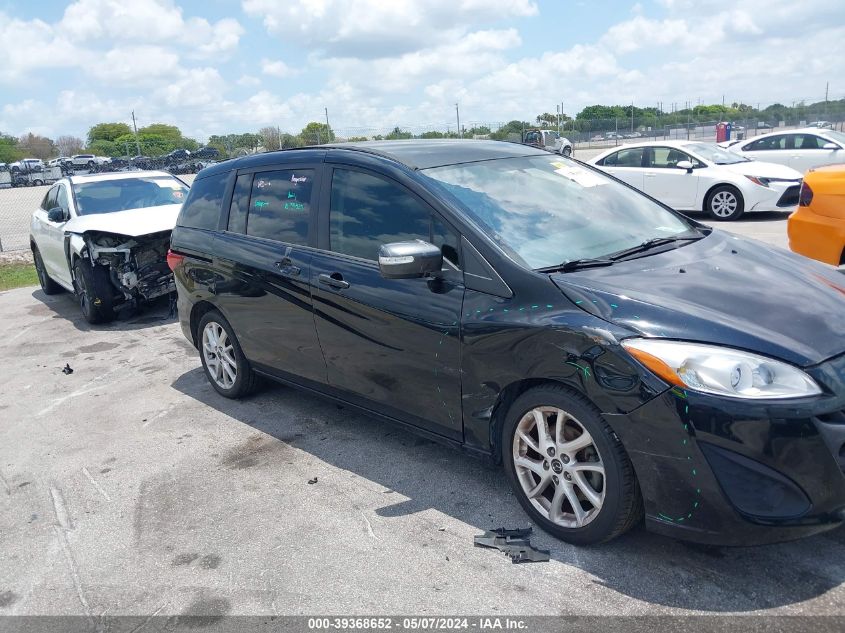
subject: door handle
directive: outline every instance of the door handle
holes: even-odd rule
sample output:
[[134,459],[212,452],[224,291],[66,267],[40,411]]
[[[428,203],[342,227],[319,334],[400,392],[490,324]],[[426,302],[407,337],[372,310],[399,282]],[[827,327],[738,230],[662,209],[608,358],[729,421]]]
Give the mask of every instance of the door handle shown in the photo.
[[656,174],[654,173],[644,173],[645,177],[647,177],[651,178],[656,177]]
[[326,274],[319,274],[318,281],[321,283],[337,289],[344,289],[349,288],[350,284],[342,279],[341,273],[333,273],[332,275]]
[[289,257],[285,257],[279,261],[274,264],[281,274],[288,276],[298,276],[301,272],[301,268],[293,265],[291,260]]

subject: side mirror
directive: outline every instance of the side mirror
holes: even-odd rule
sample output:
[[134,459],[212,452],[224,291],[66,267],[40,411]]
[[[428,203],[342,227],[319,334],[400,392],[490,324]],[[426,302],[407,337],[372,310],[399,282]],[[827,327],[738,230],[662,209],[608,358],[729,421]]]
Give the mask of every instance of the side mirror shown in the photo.
[[419,240],[416,241],[391,243],[380,246],[378,256],[380,273],[385,279],[398,279],[419,278],[438,271],[442,270],[442,254],[439,248],[427,242]]
[[687,160],[683,160],[676,163],[676,168],[685,170],[689,173],[692,173],[694,167],[692,162]]
[[49,221],[58,223],[65,220],[65,211],[60,207],[54,207],[49,210],[47,216]]
[[828,150],[836,150],[841,149],[839,146],[834,143],[830,142],[827,143],[823,145],[823,149]]

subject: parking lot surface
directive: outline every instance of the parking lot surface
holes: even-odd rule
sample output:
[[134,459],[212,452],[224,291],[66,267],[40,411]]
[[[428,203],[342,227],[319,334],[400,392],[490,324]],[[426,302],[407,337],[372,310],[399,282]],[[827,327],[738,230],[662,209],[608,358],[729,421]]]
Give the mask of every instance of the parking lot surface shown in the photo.
[[842,614],[845,609],[845,529],[785,545],[735,549],[693,546],[646,533],[640,528],[604,546],[577,549],[536,530],[532,543],[551,550],[550,562],[514,565],[500,552],[473,547],[473,536],[490,527],[523,527],[529,524],[500,471],[463,454],[304,393],[273,384],[241,403],[223,399],[207,384],[196,355],[163,303],[131,318],[101,327],[87,326],[70,294],[47,297],[38,289],[26,288],[0,293],[0,353],[3,369],[0,396],[0,614],[82,614],[95,618],[124,614],[539,614]]

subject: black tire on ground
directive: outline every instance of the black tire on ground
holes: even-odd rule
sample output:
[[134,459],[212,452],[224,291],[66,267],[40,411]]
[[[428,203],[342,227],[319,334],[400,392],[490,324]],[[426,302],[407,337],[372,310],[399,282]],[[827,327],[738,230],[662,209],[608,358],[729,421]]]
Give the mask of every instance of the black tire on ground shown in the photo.
[[[593,404],[581,395],[562,386],[549,385],[536,387],[522,394],[511,406],[506,415],[502,430],[502,457],[507,477],[518,500],[533,521],[548,532],[564,541],[579,545],[591,545],[611,540],[629,530],[643,518],[643,502],[637,479],[631,462],[621,442]],[[602,482],[604,497],[599,511],[590,521],[581,527],[565,527],[552,521],[532,505],[519,479],[514,462],[514,438],[519,422],[530,412],[537,407],[550,407],[560,409],[573,417],[592,437],[594,449],[604,468],[604,476]]]
[[[208,381],[216,391],[226,398],[237,399],[245,397],[254,392],[260,384],[260,377],[255,373],[243,352],[235,334],[231,326],[222,314],[216,310],[211,310],[203,315],[197,327],[197,337],[198,347],[203,368]],[[204,345],[203,333],[209,324],[216,324],[222,327],[232,345],[234,358],[236,365],[236,378],[231,388],[226,388],[217,383],[208,365]]]
[[43,260],[37,247],[33,246],[32,250],[33,254],[34,263],[41,288],[46,295],[53,295],[62,292],[64,289],[49,276],[44,265]]
[[93,161],[88,161],[87,165],[89,169],[93,168],[95,166],[95,162]]
[[566,145],[563,149],[563,155],[567,157],[571,156],[572,152],[572,148]]
[[720,185],[711,189],[706,198],[704,204],[704,210],[711,218],[721,221],[733,221],[738,219],[743,215],[744,209],[744,200],[739,190],[732,186],[728,185]]
[[38,179],[36,179],[32,181],[33,186],[40,186],[44,184],[42,180]]
[[108,271],[105,267],[98,265],[91,266],[89,261],[78,258],[74,264],[74,283],[77,298],[86,321],[91,324],[98,324],[110,322],[115,318],[114,305],[114,295],[115,291],[111,283]]

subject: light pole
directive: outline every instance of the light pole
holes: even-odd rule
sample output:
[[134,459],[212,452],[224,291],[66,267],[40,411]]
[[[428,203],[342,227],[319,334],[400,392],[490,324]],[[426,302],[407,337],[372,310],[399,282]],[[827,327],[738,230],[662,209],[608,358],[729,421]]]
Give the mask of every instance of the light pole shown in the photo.
[[460,121],[459,108],[459,104],[456,102],[455,104],[457,125],[459,138],[463,139],[462,132]]

